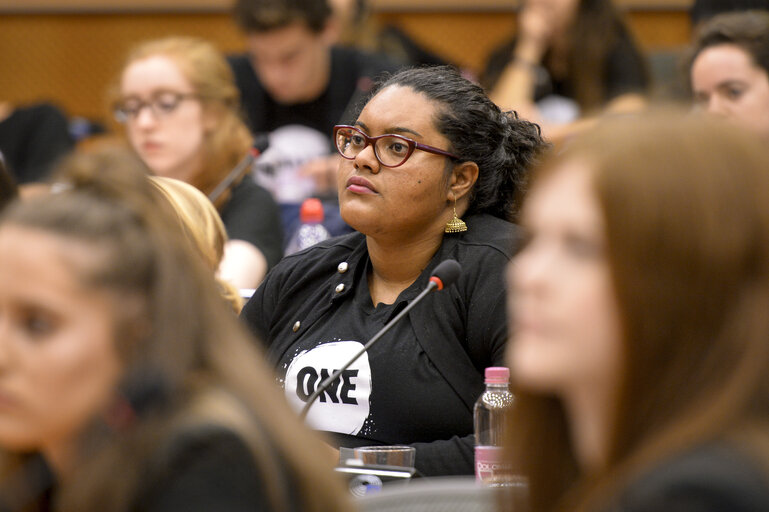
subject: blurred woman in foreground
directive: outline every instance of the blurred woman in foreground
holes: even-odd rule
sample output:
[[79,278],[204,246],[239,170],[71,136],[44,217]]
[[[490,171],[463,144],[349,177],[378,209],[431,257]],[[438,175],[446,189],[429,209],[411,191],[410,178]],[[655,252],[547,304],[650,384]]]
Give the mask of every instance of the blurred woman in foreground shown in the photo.
[[529,232],[528,242],[509,267],[509,313],[513,319],[508,357],[517,390],[517,404],[511,418],[509,452],[517,470],[530,478],[532,510],[713,511],[756,511],[769,509],[769,408],[769,159],[764,147],[748,134],[706,119],[681,115],[617,120],[575,140],[538,173],[522,212],[522,225]]
[[136,161],[112,153],[79,156],[65,163],[53,195],[18,202],[4,212],[0,226],[0,496],[8,509],[86,511],[137,511],[346,510],[347,506],[319,447],[283,405],[264,362],[219,292],[210,272],[184,239],[172,212],[157,195]]

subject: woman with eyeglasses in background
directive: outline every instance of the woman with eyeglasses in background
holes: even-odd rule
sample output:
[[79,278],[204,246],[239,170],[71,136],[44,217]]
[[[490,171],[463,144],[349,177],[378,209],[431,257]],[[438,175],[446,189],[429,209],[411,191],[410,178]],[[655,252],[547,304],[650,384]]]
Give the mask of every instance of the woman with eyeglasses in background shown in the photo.
[[426,298],[349,369],[309,410],[308,421],[313,428],[334,433],[337,447],[379,444],[410,444],[416,448],[416,468],[425,475],[473,473],[472,406],[483,388],[483,368],[501,364],[506,334],[504,306],[503,271],[515,243],[515,229],[511,222],[515,197],[525,181],[525,170],[545,146],[537,126],[498,109],[480,89],[449,67],[403,70],[382,83],[352,126],[336,126],[334,135],[342,160],[336,177],[342,218],[359,232],[325,242],[282,260],[244,308],[242,316],[268,345],[268,356],[277,368],[288,400],[299,410],[322,379],[340,367],[427,285],[431,273],[444,259],[455,259],[464,267],[456,285]]
[[[112,92],[115,117],[126,126],[126,133],[132,147],[153,173],[187,182],[209,195],[250,152],[254,139],[239,116],[239,95],[230,69],[222,55],[208,42],[195,38],[173,37],[140,44],[130,52]],[[282,229],[279,210],[270,194],[252,181],[247,168],[214,202],[227,229],[229,238],[219,270],[222,278],[241,288],[255,288],[267,272],[282,256]]]

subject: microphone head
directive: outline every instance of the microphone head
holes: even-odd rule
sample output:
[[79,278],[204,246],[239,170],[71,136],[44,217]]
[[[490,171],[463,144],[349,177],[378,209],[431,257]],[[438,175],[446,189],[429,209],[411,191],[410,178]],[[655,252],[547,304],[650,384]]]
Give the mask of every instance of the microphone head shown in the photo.
[[443,289],[443,288],[451,286],[458,278],[461,273],[461,265],[455,260],[449,259],[443,261],[435,268],[431,277],[430,278],[430,282],[436,283],[438,291]]
[[251,153],[254,158],[256,158],[266,151],[270,145],[269,136],[265,133],[261,133],[254,136],[253,145],[252,143]]

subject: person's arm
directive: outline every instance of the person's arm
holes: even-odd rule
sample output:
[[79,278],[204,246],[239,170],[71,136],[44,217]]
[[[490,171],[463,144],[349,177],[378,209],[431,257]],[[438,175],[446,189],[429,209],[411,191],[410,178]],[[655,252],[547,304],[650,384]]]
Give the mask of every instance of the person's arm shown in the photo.
[[279,209],[269,192],[256,184],[248,176],[232,190],[232,195],[221,211],[221,216],[230,240],[226,243],[223,258],[219,268],[219,277],[230,282],[238,288],[256,288],[265,276],[266,272],[281,259],[283,236]]
[[573,122],[564,124],[543,123],[539,123],[544,137],[548,140],[555,143],[563,141],[595,126],[601,118],[606,116],[638,113],[644,110],[648,103],[645,97],[639,93],[626,93],[611,100],[602,111],[598,114],[581,118]]
[[410,445],[416,448],[415,467],[423,476],[470,475],[474,473],[474,434],[461,437],[455,436],[447,440],[439,440],[427,443],[414,443]]
[[490,99],[503,109],[515,109],[521,117],[529,119],[537,119],[539,115],[534,100],[537,73],[552,36],[551,23],[546,10],[535,7],[526,8],[520,12],[518,36],[512,57],[489,94]]
[[233,286],[243,289],[256,288],[262,281],[267,271],[267,261],[261,251],[251,243],[243,240],[230,240],[225,244],[223,257],[218,270],[218,278],[230,282]]

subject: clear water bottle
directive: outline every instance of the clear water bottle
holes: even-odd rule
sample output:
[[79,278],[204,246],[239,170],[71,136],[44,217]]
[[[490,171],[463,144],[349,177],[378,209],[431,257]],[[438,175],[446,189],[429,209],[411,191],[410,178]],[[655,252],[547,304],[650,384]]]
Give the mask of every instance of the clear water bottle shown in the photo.
[[322,224],[324,217],[324,213],[322,204],[320,200],[316,198],[308,198],[302,204],[300,210],[300,226],[290,240],[285,252],[286,255],[300,251],[316,244],[319,242],[329,238],[330,234]]
[[475,448],[475,472],[477,481],[490,486],[507,486],[513,484],[513,477],[510,465],[505,463],[502,453],[502,447],[504,436],[505,413],[513,405],[513,396],[509,389],[509,369],[504,367],[490,367],[485,369],[485,379],[486,389],[476,402],[474,408]]

